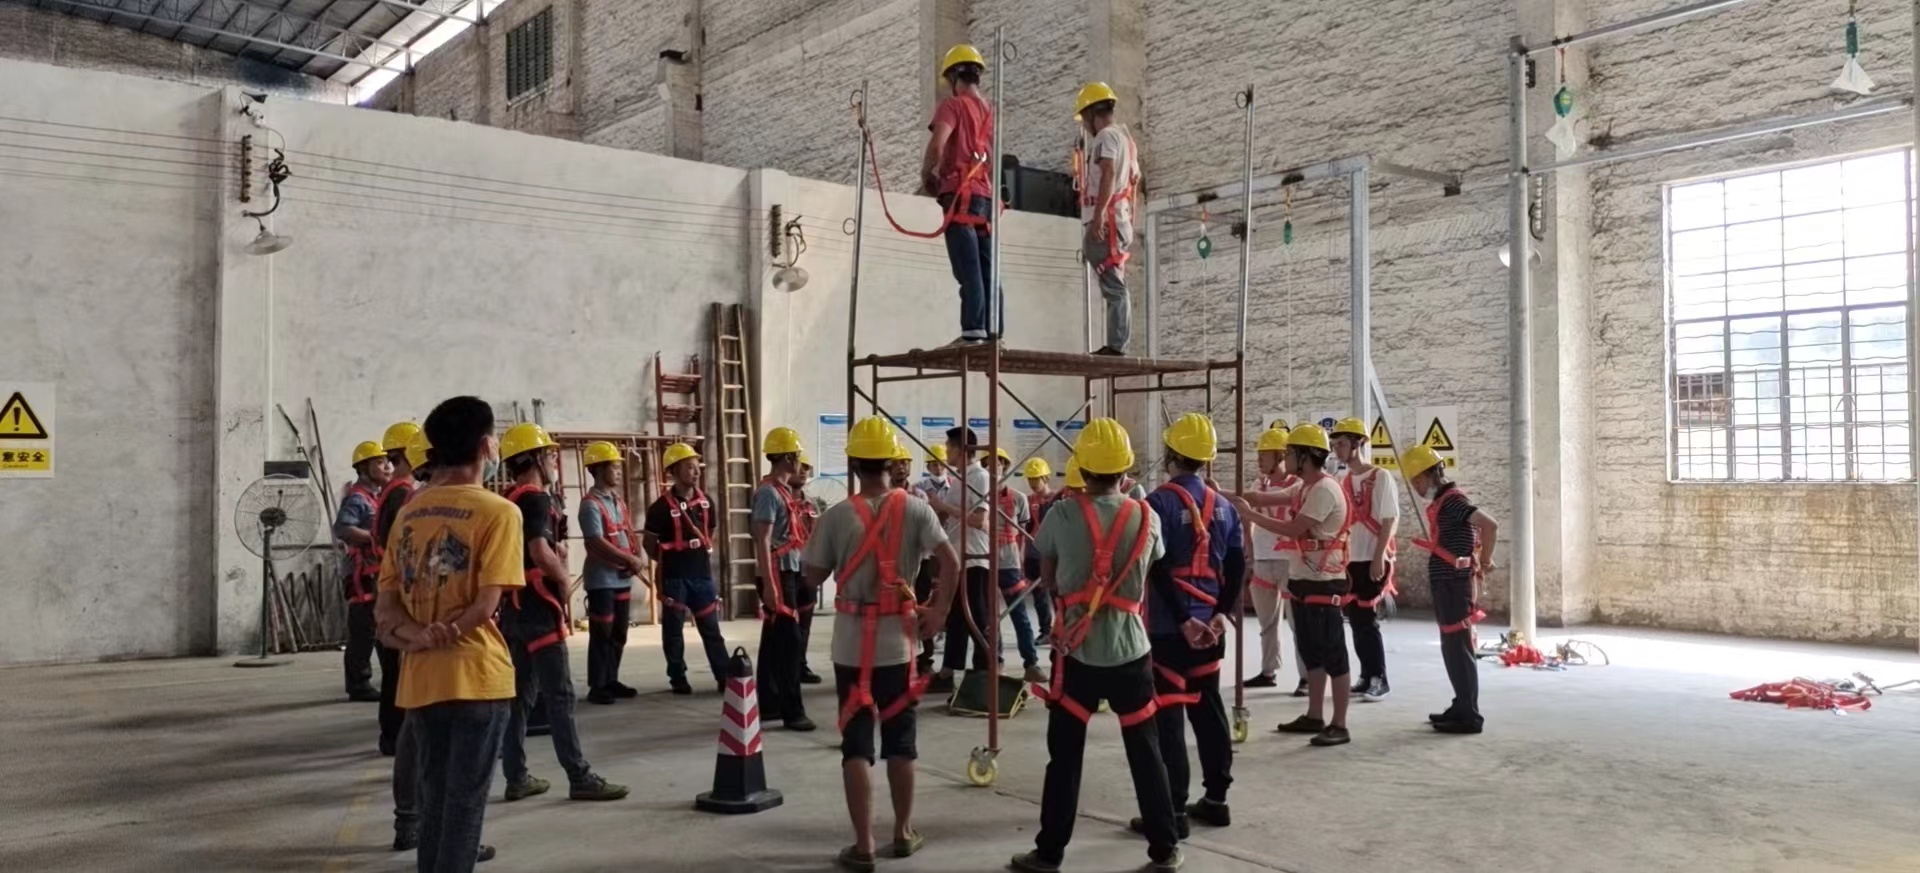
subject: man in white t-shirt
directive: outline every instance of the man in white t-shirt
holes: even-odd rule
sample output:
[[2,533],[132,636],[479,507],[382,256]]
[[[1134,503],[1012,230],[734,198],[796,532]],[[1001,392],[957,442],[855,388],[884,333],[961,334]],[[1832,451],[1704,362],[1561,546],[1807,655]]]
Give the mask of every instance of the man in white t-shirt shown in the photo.
[[1083,256],[1094,272],[1107,308],[1106,344],[1093,354],[1123,356],[1130,334],[1130,304],[1124,269],[1133,236],[1132,199],[1140,173],[1135,143],[1124,126],[1114,123],[1117,95],[1106,83],[1092,82],[1080,89],[1076,101],[1076,114],[1089,134],[1080,196],[1084,229]]
[[[1250,540],[1252,544],[1254,573],[1249,590],[1256,614],[1261,640],[1261,672],[1244,683],[1249,688],[1277,687],[1277,674],[1282,662],[1281,621],[1284,613],[1290,622],[1291,613],[1279,594],[1288,579],[1290,564],[1286,544],[1278,535],[1249,521]],[[1254,488],[1238,495],[1249,505],[1242,515],[1262,514],[1277,520],[1286,520],[1300,480],[1286,471],[1288,429],[1278,420],[1259,437],[1257,448],[1260,476]],[[1306,670],[1297,655],[1294,660],[1298,682],[1293,696],[1307,696]]]
[[[943,521],[949,542],[963,545],[961,586],[963,599],[947,616],[944,652],[940,668],[928,689],[928,693],[946,693],[954,689],[954,672],[967,667],[970,643],[972,648],[971,669],[986,670],[991,653],[975,640],[967,618],[969,613],[983,630],[994,617],[988,614],[989,556],[990,543],[987,527],[992,486],[991,477],[978,460],[979,438],[970,428],[960,426],[947,431],[946,458],[963,473],[949,476],[955,484],[940,495],[929,494],[928,502]],[[963,494],[966,506],[964,518],[960,508]]]
[[1389,692],[1378,608],[1394,592],[1393,575],[1394,542],[1398,513],[1398,496],[1395,475],[1370,464],[1370,441],[1363,421],[1348,417],[1336,423],[1331,435],[1334,452],[1348,468],[1341,480],[1352,521],[1349,536],[1350,560],[1347,568],[1353,600],[1345,608],[1361,673],[1351,691],[1369,702],[1384,699]]

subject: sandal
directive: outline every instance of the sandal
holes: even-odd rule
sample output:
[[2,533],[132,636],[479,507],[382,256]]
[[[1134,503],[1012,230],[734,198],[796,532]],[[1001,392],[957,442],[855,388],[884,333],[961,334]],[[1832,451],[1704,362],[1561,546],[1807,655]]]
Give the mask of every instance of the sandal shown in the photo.
[[893,843],[892,853],[895,858],[908,858],[914,855],[925,844],[925,837],[917,831],[910,831],[905,840],[896,839]]
[[876,863],[872,854],[862,852],[855,846],[848,846],[839,853],[836,860],[841,867],[859,873],[872,873],[876,868]]

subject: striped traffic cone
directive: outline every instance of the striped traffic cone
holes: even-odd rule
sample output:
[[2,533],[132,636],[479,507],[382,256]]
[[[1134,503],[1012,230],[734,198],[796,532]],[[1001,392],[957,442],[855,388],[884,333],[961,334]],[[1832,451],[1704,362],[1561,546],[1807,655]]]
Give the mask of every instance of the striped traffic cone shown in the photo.
[[745,814],[759,812],[782,804],[783,798],[779,791],[767,788],[762,750],[760,719],[753,664],[743,648],[737,648],[729,664],[713,789],[696,797],[696,809],[723,814]]

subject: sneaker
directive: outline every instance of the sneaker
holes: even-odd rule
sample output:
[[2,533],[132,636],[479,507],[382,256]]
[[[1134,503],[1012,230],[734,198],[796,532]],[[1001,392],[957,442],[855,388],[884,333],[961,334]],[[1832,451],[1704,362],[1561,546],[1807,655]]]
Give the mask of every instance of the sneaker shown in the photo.
[[1124,352],[1109,346],[1103,346],[1103,347],[1091,353],[1093,356],[1118,357],[1124,356]]
[[1371,678],[1363,676],[1352,686],[1350,690],[1353,695],[1363,695],[1371,685]]
[[1377,702],[1385,699],[1390,692],[1390,687],[1384,677],[1374,677],[1366,683],[1366,687],[1358,691],[1362,700],[1370,702]]
[[1024,681],[1030,683],[1044,686],[1048,684],[1050,680],[1047,674],[1036,665],[1030,665],[1025,668],[1023,676]]
[[1323,719],[1302,715],[1291,721],[1278,725],[1276,731],[1287,733],[1318,734],[1326,730],[1326,725]]
[[611,783],[599,775],[590,773],[582,779],[570,784],[569,799],[587,801],[609,801],[622,799],[628,796],[629,790],[627,786]]
[[1461,720],[1463,718],[1456,709],[1451,705],[1448,709],[1439,713],[1430,713],[1428,717],[1430,723],[1436,723]]
[[609,692],[617,699],[631,699],[637,697],[639,693],[638,689],[617,681],[614,681],[608,685]]
[[1058,873],[1061,869],[1060,863],[1043,858],[1036,850],[1013,857],[1009,864],[1010,869],[1023,873]]
[[379,702],[381,698],[378,690],[369,686],[361,688],[352,688],[347,690],[347,699],[351,702]]
[[688,681],[683,678],[671,680],[670,686],[672,694],[682,696],[691,695],[693,691],[692,687]]
[[964,348],[985,345],[989,341],[984,338],[961,336],[940,348]]
[[[1185,840],[1189,838],[1191,826],[1188,816],[1184,814],[1175,814],[1175,828],[1177,840]],[[1130,819],[1128,827],[1131,832],[1145,836],[1145,819],[1138,817]]]
[[419,844],[418,825],[406,825],[395,823],[395,833],[392,845],[392,851],[399,852],[416,850]]
[[799,732],[810,732],[816,729],[816,724],[803,714],[784,719],[783,724],[787,730]]
[[591,690],[585,697],[586,702],[598,705],[609,705],[615,703],[615,699],[611,691],[605,688],[597,688]]
[[1231,823],[1230,806],[1226,803],[1203,798],[1200,802],[1189,805],[1186,809],[1187,819],[1214,827],[1228,827]]
[[930,681],[926,689],[926,694],[951,694],[955,689],[955,682],[951,672],[941,672],[935,674]]
[[1296,698],[1303,698],[1309,696],[1309,681],[1303,678],[1290,695]]
[[1483,719],[1475,717],[1470,719],[1452,719],[1433,722],[1431,726],[1436,732],[1450,734],[1478,734],[1483,732]]
[[495,848],[490,845],[481,845],[476,855],[476,863],[483,863],[494,859],[497,853]]
[[529,776],[523,781],[518,783],[509,782],[506,788],[504,798],[507,803],[546,793],[550,790],[551,785],[549,781],[537,777]]
[[800,679],[801,684],[810,685],[815,685],[822,684],[824,679],[808,667],[804,667]]
[[1310,745],[1321,747],[1341,745],[1349,743],[1351,739],[1348,729],[1343,726],[1330,726],[1310,739]]
[[1184,864],[1184,856],[1177,845],[1166,859],[1158,860],[1152,860],[1148,866],[1148,870],[1158,873],[1169,873],[1180,870]]
[[384,757],[395,757],[397,749],[397,742],[395,738],[386,736],[380,736],[377,741],[377,749],[380,755]]
[[1270,688],[1277,687],[1278,683],[1276,677],[1272,674],[1267,674],[1263,673],[1246,681],[1244,684],[1246,688]]

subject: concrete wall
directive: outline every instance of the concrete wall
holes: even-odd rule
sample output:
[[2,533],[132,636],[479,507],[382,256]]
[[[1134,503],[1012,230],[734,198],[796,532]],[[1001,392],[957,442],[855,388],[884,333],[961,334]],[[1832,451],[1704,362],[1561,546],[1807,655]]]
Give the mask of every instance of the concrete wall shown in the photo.
[[346,87],[268,64],[74,16],[18,4],[0,5],[0,57],[76,68],[105,70],[204,86],[234,85],[250,90],[344,104],[349,96]]

